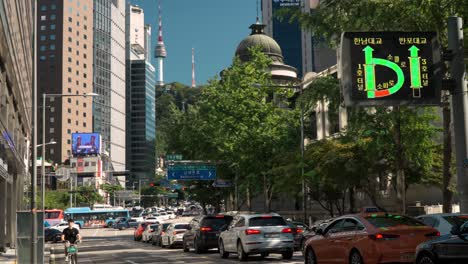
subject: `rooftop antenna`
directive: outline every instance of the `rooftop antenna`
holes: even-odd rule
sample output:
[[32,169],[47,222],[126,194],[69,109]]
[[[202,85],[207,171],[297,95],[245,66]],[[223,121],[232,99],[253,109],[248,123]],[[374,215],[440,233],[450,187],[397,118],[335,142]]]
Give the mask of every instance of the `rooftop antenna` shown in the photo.
[[162,18],[161,5],[161,1],[159,1],[158,8],[158,39],[157,44],[155,48],[155,56],[157,60],[157,63],[159,72],[157,80],[158,85],[162,86],[164,83],[163,75],[164,71],[164,59],[166,58],[167,54],[162,34]]
[[256,18],[256,22],[257,24],[261,23],[259,21],[259,0],[257,0],[256,3],[256,14],[257,14]]

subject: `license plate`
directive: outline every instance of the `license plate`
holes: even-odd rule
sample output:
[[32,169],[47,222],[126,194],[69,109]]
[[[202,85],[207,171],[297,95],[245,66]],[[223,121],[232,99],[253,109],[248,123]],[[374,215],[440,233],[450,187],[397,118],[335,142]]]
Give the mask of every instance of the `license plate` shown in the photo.
[[279,234],[265,234],[265,236],[264,234],[265,238],[279,238]]
[[404,253],[406,254],[402,254],[400,258],[401,260],[408,261],[413,261],[415,258],[415,254],[413,253]]

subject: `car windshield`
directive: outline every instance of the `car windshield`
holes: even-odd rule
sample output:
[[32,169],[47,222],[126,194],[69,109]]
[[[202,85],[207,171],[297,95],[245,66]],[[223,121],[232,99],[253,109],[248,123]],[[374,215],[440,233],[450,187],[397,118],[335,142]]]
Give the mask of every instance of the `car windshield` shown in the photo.
[[220,217],[207,217],[202,220],[201,225],[201,226],[210,227],[214,230],[217,231],[221,229],[224,225],[228,225],[231,221],[232,220],[232,216],[224,216]]
[[269,216],[264,216],[266,217],[255,217],[250,219],[249,222],[249,226],[282,226],[287,225],[285,221],[282,217],[274,216],[273,217]]
[[150,227],[153,231],[157,230],[158,226],[159,225],[151,225]]
[[170,224],[171,223],[166,223],[162,225],[163,229],[164,230],[168,229],[167,228]]
[[372,215],[364,218],[375,227],[380,228],[392,227],[399,226],[424,226],[424,224],[423,223],[419,221],[405,216],[397,215],[392,215],[388,214],[390,215]]
[[190,225],[186,224],[176,224],[174,227],[174,229],[188,229],[188,226]]
[[453,226],[455,225],[457,226],[461,226],[466,222],[468,221],[468,215],[455,215],[451,216],[444,216],[443,218]]

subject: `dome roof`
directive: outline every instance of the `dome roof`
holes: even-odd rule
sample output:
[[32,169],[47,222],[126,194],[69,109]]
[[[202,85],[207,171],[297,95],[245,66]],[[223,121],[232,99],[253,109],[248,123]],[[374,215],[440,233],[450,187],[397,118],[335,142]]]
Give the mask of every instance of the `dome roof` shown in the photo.
[[261,47],[262,52],[269,56],[274,62],[283,62],[283,58],[281,49],[278,43],[272,38],[266,35],[263,31],[265,25],[257,23],[250,26],[252,32],[250,36],[241,41],[237,48],[235,55],[239,57],[243,61],[248,61],[250,56],[249,52],[249,48],[257,46]]

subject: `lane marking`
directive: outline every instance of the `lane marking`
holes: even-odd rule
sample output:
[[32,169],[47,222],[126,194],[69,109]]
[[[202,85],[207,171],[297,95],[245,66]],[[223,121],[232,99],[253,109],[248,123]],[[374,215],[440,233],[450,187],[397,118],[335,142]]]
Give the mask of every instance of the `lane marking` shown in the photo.
[[125,262],[133,264],[137,264],[139,263],[129,260],[125,260]]

